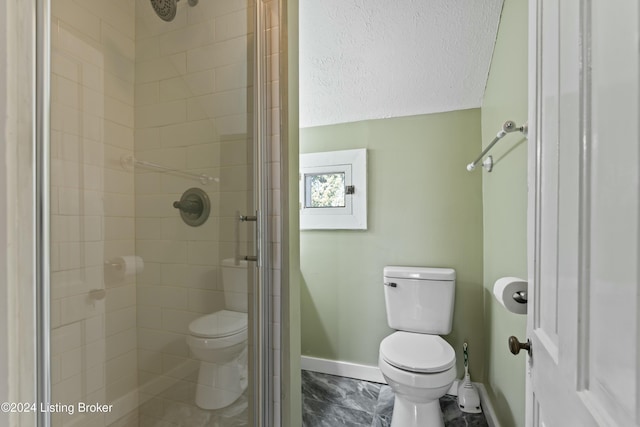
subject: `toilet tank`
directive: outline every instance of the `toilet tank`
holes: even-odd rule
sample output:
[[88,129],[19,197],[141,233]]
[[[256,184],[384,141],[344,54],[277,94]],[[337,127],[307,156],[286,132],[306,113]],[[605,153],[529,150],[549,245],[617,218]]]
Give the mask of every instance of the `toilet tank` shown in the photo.
[[409,267],[388,266],[384,268],[384,290],[388,325],[394,329],[404,331],[440,335],[445,335],[451,332],[453,315],[455,288],[455,270],[446,268]]
[[224,293],[225,305],[225,309],[234,311],[243,312],[248,312],[248,297],[247,293],[248,285],[248,265],[247,261],[241,260],[236,261],[233,257],[222,261],[222,281]]

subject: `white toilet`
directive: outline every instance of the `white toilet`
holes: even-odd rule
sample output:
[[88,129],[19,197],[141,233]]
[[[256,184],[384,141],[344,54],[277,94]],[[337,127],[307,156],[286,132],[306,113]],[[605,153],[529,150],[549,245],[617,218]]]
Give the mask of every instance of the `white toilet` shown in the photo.
[[455,290],[455,273],[453,269],[388,266],[384,268],[384,288],[388,325],[397,331],[382,340],[379,353],[379,367],[385,379],[395,393],[395,399],[391,427],[444,427],[444,422],[438,399],[446,394],[456,378],[456,359],[454,349],[440,336],[451,332]]
[[222,279],[226,309],[199,317],[190,323],[187,343],[196,359],[200,359],[200,364],[195,401],[200,408],[212,410],[226,407],[238,399],[246,389],[248,380],[247,371],[247,308],[248,304],[247,287],[247,262],[224,259],[222,263]]

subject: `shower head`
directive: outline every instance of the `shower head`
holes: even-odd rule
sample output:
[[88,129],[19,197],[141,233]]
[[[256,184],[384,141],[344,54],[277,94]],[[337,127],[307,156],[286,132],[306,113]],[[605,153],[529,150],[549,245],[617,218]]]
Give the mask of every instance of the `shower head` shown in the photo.
[[[162,19],[167,22],[171,21],[175,18],[177,9],[177,2],[180,0],[150,0],[152,6],[157,15]],[[195,6],[198,2],[198,0],[188,0],[188,4],[191,6]]]
[[177,9],[177,0],[151,0],[151,4],[157,15],[162,19],[167,22],[172,21],[175,17]]

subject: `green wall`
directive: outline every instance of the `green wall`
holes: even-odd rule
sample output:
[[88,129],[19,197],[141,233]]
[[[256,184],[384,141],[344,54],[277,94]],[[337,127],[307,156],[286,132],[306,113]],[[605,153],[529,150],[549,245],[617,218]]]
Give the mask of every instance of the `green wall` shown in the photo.
[[464,166],[480,152],[480,109],[445,113],[368,121],[300,129],[300,152],[305,153],[360,148],[368,148],[368,231],[304,231],[300,233],[302,282],[301,295],[302,355],[377,366],[379,342],[392,331],[387,326],[384,302],[382,273],[384,265],[406,265],[454,268],[458,272],[453,332],[446,338],[458,352],[458,369],[462,368],[461,348],[464,340],[469,342],[473,380],[482,380],[484,363],[482,260],[482,203],[481,174],[467,172]]
[[[484,238],[485,335],[486,339],[486,384],[502,426],[524,426],[525,408],[525,356],[512,356],[507,347],[507,339],[511,334],[523,340],[526,335],[526,317],[507,312],[492,296],[492,287],[497,278],[508,276],[527,278],[526,228],[527,212],[527,150],[525,138],[519,133],[509,135],[499,142],[492,151],[496,165],[491,173],[476,171],[483,174]],[[482,109],[482,128],[483,144],[489,144],[505,120],[513,120],[519,125],[527,120],[527,2],[523,0],[505,0],[497,39]]]

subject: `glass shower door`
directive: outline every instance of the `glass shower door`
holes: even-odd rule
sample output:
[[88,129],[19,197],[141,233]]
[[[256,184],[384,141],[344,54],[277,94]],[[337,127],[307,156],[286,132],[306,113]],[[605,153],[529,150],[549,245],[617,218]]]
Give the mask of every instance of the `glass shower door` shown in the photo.
[[[266,230],[264,217],[257,215],[264,177],[256,135],[260,135],[260,114],[253,113],[256,96],[255,61],[255,3],[250,0],[110,0],[51,0],[51,248],[51,403],[57,405],[51,412],[52,426],[168,426],[251,425],[261,389],[253,380],[264,377],[266,344],[263,321],[265,306],[256,302],[256,284],[261,273],[253,259],[264,234],[256,241],[257,225]],[[259,411],[271,402],[258,402]]]

